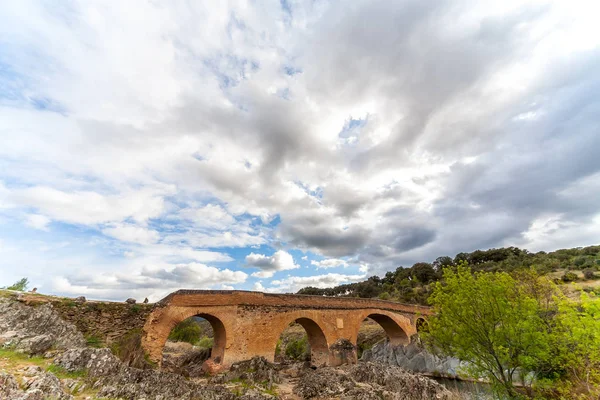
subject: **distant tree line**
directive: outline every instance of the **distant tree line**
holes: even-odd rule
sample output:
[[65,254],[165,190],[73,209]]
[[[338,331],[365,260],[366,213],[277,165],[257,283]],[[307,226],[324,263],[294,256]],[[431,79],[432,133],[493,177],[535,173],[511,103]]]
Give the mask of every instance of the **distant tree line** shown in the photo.
[[584,279],[595,279],[597,271],[600,267],[600,246],[591,246],[581,248],[563,249],[550,252],[543,252],[531,253],[524,249],[512,247],[484,250],[479,250],[469,253],[461,252],[453,258],[448,256],[440,256],[430,263],[426,262],[419,262],[408,268],[400,266],[394,271],[387,272],[384,277],[373,276],[362,282],[341,285],[326,289],[311,287],[306,287],[298,291],[298,294],[329,296],[342,296],[368,298],[376,297],[387,300],[426,305],[432,290],[432,284],[441,280],[445,268],[454,268],[461,263],[466,262],[473,271],[498,272],[510,272],[533,269],[539,276],[563,270],[565,271],[561,278],[562,282],[570,282],[580,278],[574,271],[581,271]]

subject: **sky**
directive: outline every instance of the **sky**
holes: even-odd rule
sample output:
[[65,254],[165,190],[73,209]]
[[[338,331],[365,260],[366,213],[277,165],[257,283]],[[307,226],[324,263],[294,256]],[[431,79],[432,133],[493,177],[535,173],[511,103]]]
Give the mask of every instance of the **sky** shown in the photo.
[[305,286],[327,287],[357,281],[418,262],[478,249],[511,246],[537,251],[600,244],[600,26],[598,1],[363,0],[191,1],[0,0],[0,287],[27,276],[38,292],[112,300],[148,297],[152,302],[177,289],[234,289],[292,293]]

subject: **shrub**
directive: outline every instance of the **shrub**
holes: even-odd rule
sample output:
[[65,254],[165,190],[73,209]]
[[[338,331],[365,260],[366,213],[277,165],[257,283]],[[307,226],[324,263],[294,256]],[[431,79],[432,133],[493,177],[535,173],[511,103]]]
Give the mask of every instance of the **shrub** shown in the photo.
[[563,282],[572,282],[577,280],[578,278],[578,277],[575,273],[568,271],[566,272],[565,272],[561,279],[562,279]]
[[12,285],[7,287],[6,289],[10,290],[19,291],[26,291],[29,284],[28,278],[22,278],[22,279],[16,282]]
[[300,339],[292,341],[287,344],[285,351],[286,356],[294,360],[301,361],[307,361],[310,356],[310,351],[308,343],[308,338],[305,336]]
[[213,346],[214,342],[213,338],[211,338],[206,336],[197,341],[196,346],[207,349],[211,349]]
[[582,267],[586,262],[586,258],[584,257],[579,257],[574,261],[574,265],[578,267]]
[[193,318],[188,318],[175,326],[171,332],[168,338],[173,341],[181,342],[185,342],[189,343],[193,345],[197,342],[201,334],[201,329],[200,327]]
[[590,268],[588,268],[583,271],[584,278],[587,280],[593,279],[596,277],[594,269]]
[[388,292],[384,292],[379,295],[379,299],[384,300],[390,300],[391,297],[389,293]]

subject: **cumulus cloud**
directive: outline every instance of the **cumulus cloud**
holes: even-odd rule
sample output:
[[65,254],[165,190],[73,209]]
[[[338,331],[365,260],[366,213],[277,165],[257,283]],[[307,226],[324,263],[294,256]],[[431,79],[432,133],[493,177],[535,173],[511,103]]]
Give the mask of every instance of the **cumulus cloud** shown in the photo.
[[254,276],[262,278],[269,278],[273,276],[275,272],[279,271],[296,269],[300,267],[294,261],[292,255],[283,250],[279,250],[271,256],[260,254],[251,253],[245,257],[246,266],[259,268],[261,271],[251,274]]
[[241,271],[233,271],[229,269],[221,269],[198,263],[191,263],[187,264],[178,264],[173,267],[161,268],[142,268],[136,271],[93,274],[82,272],[65,276],[54,277],[52,285],[54,290],[73,295],[85,292],[102,298],[113,299],[118,299],[135,295],[139,297],[147,297],[152,300],[157,300],[170,292],[181,288],[194,289],[208,289],[216,287],[232,287],[231,284],[239,284],[245,282],[248,275]]

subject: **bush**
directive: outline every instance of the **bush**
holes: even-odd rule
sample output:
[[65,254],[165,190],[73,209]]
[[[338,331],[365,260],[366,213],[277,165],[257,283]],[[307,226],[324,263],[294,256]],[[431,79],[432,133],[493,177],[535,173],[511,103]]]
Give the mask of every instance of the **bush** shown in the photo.
[[575,258],[574,265],[578,267],[582,267],[586,262],[587,261],[585,257],[580,257],[576,259]]
[[12,285],[6,288],[6,289],[10,290],[19,291],[26,291],[29,283],[28,278],[22,278],[22,279],[16,282]]
[[596,277],[594,269],[590,268],[588,268],[583,271],[584,278],[587,280],[590,280],[595,278]]
[[211,349],[213,346],[214,342],[213,338],[211,338],[206,336],[197,341],[195,345],[199,347],[207,349]]
[[287,357],[297,361],[307,361],[310,356],[310,351],[308,343],[308,338],[305,336],[300,339],[292,341],[286,345],[285,354]]
[[390,300],[391,297],[389,293],[388,292],[384,292],[379,295],[379,299],[384,300]]
[[170,340],[180,342],[185,342],[189,343],[193,345],[198,341],[201,334],[201,329],[200,327],[193,318],[188,318],[175,326],[171,332],[168,338]]
[[568,271],[566,272],[565,272],[561,279],[562,279],[563,282],[572,282],[577,280],[578,278],[577,274],[576,274],[572,272]]

